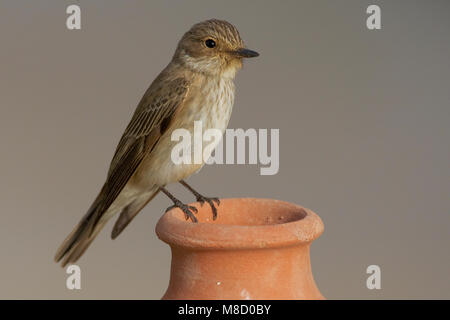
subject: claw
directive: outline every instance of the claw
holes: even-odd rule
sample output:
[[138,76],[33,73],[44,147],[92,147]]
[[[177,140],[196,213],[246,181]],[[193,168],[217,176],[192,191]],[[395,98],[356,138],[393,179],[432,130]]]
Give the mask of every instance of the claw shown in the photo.
[[192,206],[188,206],[190,210],[195,211],[193,212],[198,213],[198,209],[196,207]]
[[217,218],[217,209],[214,203],[215,201],[217,204],[217,206],[220,205],[220,201],[217,197],[211,198],[203,196],[198,196],[197,199],[201,206],[206,202],[210,205],[213,215],[213,220],[216,220]]
[[198,209],[192,206],[189,206],[180,202],[176,202],[175,204],[167,208],[165,212],[166,212],[174,208],[178,208],[182,210],[184,212],[186,220],[192,219],[192,222],[197,223],[198,221],[194,214],[192,213],[198,213]]

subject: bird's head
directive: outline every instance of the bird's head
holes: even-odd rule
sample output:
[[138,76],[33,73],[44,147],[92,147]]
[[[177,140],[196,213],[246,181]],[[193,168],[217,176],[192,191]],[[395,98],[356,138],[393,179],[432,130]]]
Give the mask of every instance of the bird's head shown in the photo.
[[243,58],[257,57],[259,53],[245,48],[244,43],[236,27],[226,21],[213,19],[195,24],[190,30],[186,32],[180,41],[177,48],[173,59],[194,71],[206,74],[233,78],[238,70],[242,67],[242,62]]

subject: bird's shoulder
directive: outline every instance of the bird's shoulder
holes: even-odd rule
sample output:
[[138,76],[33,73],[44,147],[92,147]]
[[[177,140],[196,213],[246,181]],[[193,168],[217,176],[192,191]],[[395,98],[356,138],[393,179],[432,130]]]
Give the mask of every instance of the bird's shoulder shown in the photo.
[[162,71],[145,92],[138,105],[124,133],[125,136],[140,136],[149,134],[151,130],[183,104],[193,84],[193,79],[186,73],[168,67]]
[[[170,65],[162,71],[145,92],[138,105],[118,144],[110,166],[109,175],[119,166],[123,164],[123,158],[128,154],[130,150],[134,150],[140,157],[140,153],[149,151],[144,147],[150,145],[148,139],[150,136],[153,145],[157,141],[165,124],[177,109],[181,107],[187,96],[192,83],[192,78],[187,74],[175,69]],[[136,145],[141,145],[137,149]]]

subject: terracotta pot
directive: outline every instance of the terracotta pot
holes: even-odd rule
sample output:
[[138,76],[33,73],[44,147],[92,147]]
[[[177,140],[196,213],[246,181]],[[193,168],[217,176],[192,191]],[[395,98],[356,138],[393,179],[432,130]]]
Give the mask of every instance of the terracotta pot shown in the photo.
[[172,252],[172,261],[169,287],[162,299],[323,299],[312,276],[309,253],[311,242],[320,236],[324,228],[320,217],[310,210],[291,203],[276,200],[264,199],[239,198],[221,200],[217,220],[213,221],[210,207],[206,202],[202,207],[198,203],[192,204],[199,209],[197,216],[199,223],[193,223],[185,220],[183,212],[179,209],[173,209],[162,216],[155,228],[159,238],[170,245]]

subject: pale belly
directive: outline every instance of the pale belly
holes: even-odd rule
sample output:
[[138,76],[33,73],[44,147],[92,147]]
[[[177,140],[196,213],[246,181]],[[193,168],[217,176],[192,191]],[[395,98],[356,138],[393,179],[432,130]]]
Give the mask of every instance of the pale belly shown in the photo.
[[[142,187],[163,186],[170,183],[177,182],[188,177],[202,168],[208,156],[203,154],[202,149],[202,156],[194,158],[194,145],[199,141],[194,138],[194,124],[197,122],[196,138],[199,139],[199,125],[201,125],[201,134],[204,134],[207,129],[216,129],[223,133],[227,127],[231,114],[234,97],[234,88],[233,83],[223,83],[221,80],[216,87],[211,89],[205,88],[201,94],[191,100],[177,115],[174,119],[172,124],[160,139],[155,148],[143,162],[139,168],[139,173],[134,181]],[[189,144],[191,164],[182,163],[177,165],[173,160],[172,155],[173,148],[182,141],[172,141],[172,135],[173,131],[180,128],[188,130],[191,140],[183,140],[185,145]],[[219,141],[203,141],[203,148],[208,144],[208,149],[212,151]],[[214,142],[216,145],[209,145]]]

